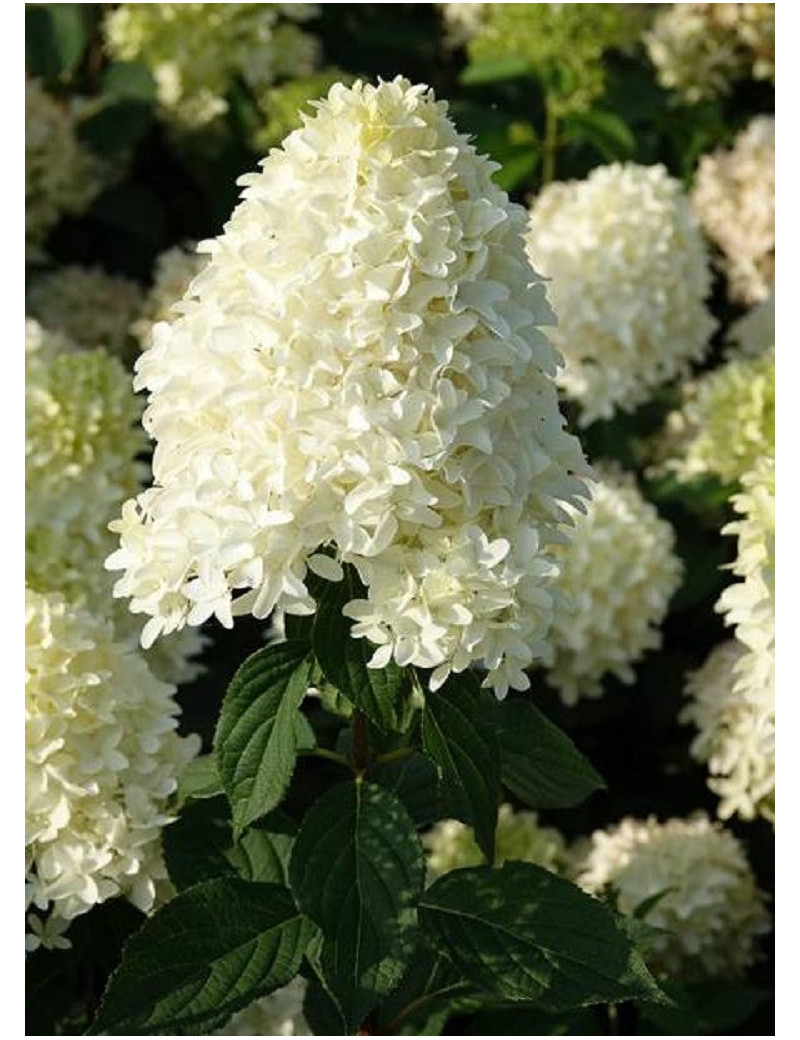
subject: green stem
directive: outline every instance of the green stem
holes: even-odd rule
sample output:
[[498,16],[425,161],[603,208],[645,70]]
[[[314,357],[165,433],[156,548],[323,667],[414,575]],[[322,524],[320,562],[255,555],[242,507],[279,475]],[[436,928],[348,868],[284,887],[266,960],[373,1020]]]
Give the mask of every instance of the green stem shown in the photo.
[[410,756],[414,752],[414,748],[410,747],[402,747],[386,753],[379,755],[373,759],[373,765],[379,765],[402,760]]
[[358,777],[364,775],[370,763],[369,732],[367,719],[359,710],[355,710],[352,717],[352,765]]
[[545,97],[545,129],[543,141],[542,166],[542,185],[544,186],[550,183],[555,179],[556,167],[556,156],[558,145],[558,118],[553,104],[552,95],[548,93]]
[[613,1003],[607,1004],[607,1009],[610,1035],[619,1035],[619,1022],[617,1005]]

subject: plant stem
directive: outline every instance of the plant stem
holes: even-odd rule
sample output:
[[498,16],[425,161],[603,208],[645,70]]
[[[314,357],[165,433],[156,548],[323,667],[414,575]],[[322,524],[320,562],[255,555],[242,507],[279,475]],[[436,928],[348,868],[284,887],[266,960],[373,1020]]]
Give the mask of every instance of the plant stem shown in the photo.
[[370,758],[368,720],[360,711],[355,710],[352,717],[352,764],[357,776],[363,776],[369,766]]
[[543,141],[542,164],[542,185],[544,186],[550,183],[555,179],[556,167],[556,156],[558,144],[558,117],[555,111],[551,94],[547,93],[545,97],[545,129]]
[[376,756],[373,760],[373,765],[383,764],[402,760],[410,756],[414,752],[414,748],[410,747],[404,747]]

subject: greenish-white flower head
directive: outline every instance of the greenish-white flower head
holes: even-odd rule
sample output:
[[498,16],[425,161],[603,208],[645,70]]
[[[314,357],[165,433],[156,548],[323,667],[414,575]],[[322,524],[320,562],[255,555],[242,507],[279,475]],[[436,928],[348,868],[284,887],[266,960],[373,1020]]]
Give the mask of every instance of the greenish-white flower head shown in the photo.
[[[86,606],[94,616],[113,620],[117,638],[138,643],[142,623],[112,596],[113,580],[102,564],[117,542],[107,526],[124,501],[141,488],[149,470],[138,458],[148,444],[140,425],[142,407],[133,391],[129,375],[119,360],[100,348],[92,351],[60,349],[64,337],[52,335],[29,321],[25,337],[39,344],[26,353],[25,413],[26,417],[26,584],[41,592],[60,592],[73,604]],[[152,669],[169,681],[185,682],[198,673],[190,658],[203,647],[198,633],[189,633],[148,652]]]
[[[522,861],[532,863],[557,873],[566,867],[567,859],[566,843],[559,831],[540,825],[536,812],[514,811],[508,803],[499,807],[495,849],[495,866],[508,861]],[[473,829],[458,820],[449,819],[436,823],[422,838],[425,850],[428,876],[431,880],[455,869],[483,864],[484,858],[476,842]]]
[[675,3],[661,6],[651,30],[643,37],[661,85],[678,92],[685,101],[693,103],[729,93],[734,83],[749,77],[775,80],[775,16],[774,3]]
[[105,178],[102,165],[79,141],[76,135],[76,118],[69,102],[56,100],[47,93],[38,79],[26,79],[25,112],[25,189],[26,249],[35,254],[40,250],[47,235],[63,214],[77,215],[83,213],[103,187]]
[[775,446],[775,351],[771,349],[762,356],[732,360],[683,386],[684,403],[681,408],[668,416],[664,432],[657,447],[657,453],[664,461],[663,466],[685,480],[712,473],[725,483],[738,481],[765,456],[773,454]]
[[299,1036],[309,1036],[313,1035],[303,1013],[303,1006],[307,985],[305,980],[298,977],[286,986],[259,1000],[233,1016],[225,1028],[217,1031],[215,1035]]
[[142,307],[143,292],[137,283],[123,276],[109,274],[99,267],[84,267],[68,264],[34,280],[27,294],[27,310],[47,328],[63,333],[75,342],[91,347],[102,346],[112,353],[124,356],[129,345],[129,326]]
[[700,812],[687,819],[671,819],[661,824],[654,816],[642,821],[628,817],[606,830],[595,831],[583,861],[577,866],[577,883],[589,892],[598,893],[611,884],[617,895],[617,906],[625,915],[633,915],[646,901],[662,896],[644,913],[644,921],[657,930],[646,958],[650,967],[669,976],[692,980],[707,977],[728,977],[741,975],[756,959],[758,937],[769,930],[770,920],[744,850],[737,838]]
[[592,487],[592,497],[585,515],[575,513],[572,536],[555,550],[560,572],[554,586],[558,594],[550,636],[551,654],[547,662],[548,679],[568,705],[581,698],[601,695],[603,676],[612,675],[629,684],[635,679],[633,667],[647,651],[661,646],[660,626],[682,578],[682,565],[676,554],[673,529],[641,495],[632,476],[608,469]]
[[26,795],[25,799],[26,909],[30,931],[25,944],[31,950],[40,945],[64,946],[63,933],[71,920],[110,898],[123,894],[142,910],[150,910],[166,874],[160,851],[160,829],[171,820],[167,807],[181,769],[199,749],[199,740],[176,735],[178,709],[173,697],[174,688],[156,680],[138,651],[115,640],[111,626],[81,609],[74,608],[58,593],[44,595],[26,588]]
[[[608,50],[626,47],[635,42],[640,32],[646,7],[637,4],[555,3],[523,4],[490,3],[471,5],[443,5],[447,8],[471,6],[484,9],[480,18],[475,17],[475,30],[467,41],[470,57],[476,61],[513,58],[522,59],[543,84],[550,105],[558,116],[588,109],[603,92],[605,85],[604,55]],[[459,20],[464,25],[464,15]]]
[[690,364],[703,356],[716,324],[704,302],[711,288],[711,272],[706,248],[682,187],[661,165],[647,167],[628,163],[595,168],[585,181],[549,184],[532,203],[528,248],[532,263],[550,279],[549,292],[559,322],[551,337],[567,361],[560,381],[568,395],[581,404],[581,425],[612,417],[618,410],[631,411],[648,400],[657,387],[689,372]]
[[118,60],[144,62],[152,72],[161,109],[169,119],[190,129],[204,126],[228,110],[227,93],[239,77],[256,93],[283,77],[309,75],[315,66],[318,48],[315,38],[297,27],[317,13],[316,4],[205,3],[122,3],[108,12],[104,25],[107,51]]
[[246,191],[221,236],[203,247],[210,261],[192,283],[175,321],[154,325],[152,346],[138,359],[136,387],[150,392],[144,425],[156,442],[153,486],[126,506],[114,525],[122,544],[106,565],[124,572],[114,591],[148,618],[143,643],[214,616],[230,628],[235,614],[312,613],[316,607],[305,583],[309,569],[337,581],[344,562],[355,566],[367,593],[346,605],[354,636],[374,643],[373,668],[394,661],[432,670],[432,687],[481,660],[497,694],[530,685],[524,669],[545,652],[552,607],[549,587],[555,570],[548,547],[587,491],[581,477],[587,470],[578,442],[565,431],[554,379],[560,359],[541,328],[552,320],[543,282],[528,264],[523,237],[526,215],[490,178],[496,167],[459,134],[431,91],[400,78],[375,85],[334,86],[313,115],[262,162],[262,172],[241,178]]
[[760,816],[775,820],[775,716],[774,689],[761,682],[755,687],[751,681],[754,663],[750,658],[751,652],[735,638],[714,649],[701,668],[688,675],[686,685],[687,702],[681,713],[681,720],[691,724],[698,730],[691,743],[691,756],[708,767],[708,787],[720,798],[717,813],[723,819],[736,815],[747,820]]
[[720,264],[728,279],[728,291],[731,298],[746,305],[766,300],[774,283],[775,271],[775,119],[771,116],[758,116],[739,134],[730,150],[721,149],[700,159],[691,191],[692,205],[706,232],[721,254]]
[[195,244],[171,247],[156,258],[152,285],[146,295],[135,319],[130,326],[130,331],[144,351],[152,343],[152,330],[156,322],[172,321],[179,313],[174,309],[187,292],[192,281],[205,265],[206,256],[197,253]]
[[733,358],[760,357],[771,351],[775,345],[775,289],[774,284],[770,288],[767,298],[751,307],[746,314],[731,324],[727,334],[728,356]]
[[478,2],[476,3],[439,3],[435,6],[440,10],[444,27],[444,44],[450,50],[462,47],[477,35],[487,19],[491,4]]
[[62,353],[75,352],[81,348],[62,332],[44,328],[36,319],[26,316],[25,323],[25,356],[36,354],[41,358],[45,357],[50,358]]

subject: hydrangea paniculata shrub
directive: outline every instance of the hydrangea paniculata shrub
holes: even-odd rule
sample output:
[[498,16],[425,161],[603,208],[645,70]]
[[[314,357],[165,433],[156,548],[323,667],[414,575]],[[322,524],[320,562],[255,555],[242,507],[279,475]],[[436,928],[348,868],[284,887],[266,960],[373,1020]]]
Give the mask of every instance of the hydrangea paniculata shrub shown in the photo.
[[166,802],[176,789],[179,772],[199,749],[198,737],[178,737],[174,688],[155,679],[138,650],[116,641],[111,626],[82,609],[73,609],[61,595],[26,590],[26,796],[25,803],[26,903],[30,933],[26,946],[63,945],[61,935],[72,919],[120,893],[144,911],[153,908],[159,883],[167,878],[160,851],[160,830],[170,820]]
[[532,262],[551,280],[549,288],[559,324],[551,336],[567,362],[560,380],[567,394],[581,404],[581,425],[612,417],[618,410],[631,411],[648,400],[657,387],[688,372],[691,363],[702,358],[716,324],[704,302],[711,289],[711,273],[706,247],[681,185],[660,165],[617,164],[595,168],[584,181],[549,184],[534,201],[530,217],[529,252]]
[[576,875],[579,885],[598,894],[606,885],[613,885],[621,912],[632,915],[649,900],[661,896],[645,914],[644,921],[655,929],[648,961],[654,968],[669,975],[689,979],[739,976],[756,959],[758,937],[769,929],[769,917],[743,847],[736,837],[700,812],[687,819],[671,819],[661,824],[652,816],[642,822],[628,817],[606,831],[596,831]]
[[720,149],[701,158],[695,176],[691,194],[692,205],[709,237],[720,250],[722,268],[728,277],[728,291],[732,300],[749,305],[767,299],[775,278],[775,119],[771,116],[760,116],[753,119],[746,129],[739,134],[730,150]]
[[659,516],[654,506],[643,498],[632,476],[608,469],[593,487],[587,514],[575,514],[572,538],[555,548],[560,573],[554,584],[558,595],[550,638],[551,651],[546,663],[548,679],[567,704],[574,704],[579,698],[601,695],[603,677],[608,673],[629,684],[635,682],[634,666],[647,651],[661,646],[660,626],[666,615],[670,600],[680,584],[684,568],[675,550],[675,537],[670,524]]
[[527,214],[490,180],[496,165],[477,154],[427,88],[399,79],[374,85],[334,86],[311,118],[263,161],[261,172],[243,177],[244,196],[219,238],[201,247],[210,255],[171,324],[155,324],[152,345],[138,360],[135,386],[150,392],[144,425],[155,442],[153,486],[127,505],[114,525],[122,544],[106,565],[124,571],[114,590],[147,616],[143,643],[213,616],[230,628],[236,613],[265,618],[276,608],[302,615],[315,611],[307,572],[338,582],[344,563],[353,565],[367,592],[346,604],[354,635],[374,643],[373,668],[391,661],[432,670],[431,688],[477,661],[486,664],[488,684],[499,694],[530,685],[524,669],[545,653],[552,609],[549,585],[556,571],[549,548],[585,495],[585,464],[578,441],[565,431],[554,384],[560,358],[541,329],[553,320],[542,281],[529,265],[523,238]]

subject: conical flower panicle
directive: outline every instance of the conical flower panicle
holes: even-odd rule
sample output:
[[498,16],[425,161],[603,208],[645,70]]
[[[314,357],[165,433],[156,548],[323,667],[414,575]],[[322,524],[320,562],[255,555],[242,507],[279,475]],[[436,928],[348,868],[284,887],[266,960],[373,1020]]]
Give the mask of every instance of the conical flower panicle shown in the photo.
[[139,360],[136,386],[150,392],[144,425],[155,441],[154,486],[127,504],[115,526],[122,543],[107,565],[124,571],[115,594],[131,597],[131,610],[150,614],[143,641],[214,616],[228,627],[243,612],[264,619],[274,608],[305,615],[316,608],[305,581],[309,569],[335,581],[350,562],[369,591],[345,609],[357,621],[352,633],[376,643],[375,666],[390,660],[433,669],[432,687],[476,661],[485,662],[495,691],[528,687],[523,669],[544,651],[552,611],[547,586],[555,570],[547,550],[571,504],[580,508],[586,469],[578,441],[565,432],[554,380],[560,358],[540,327],[554,322],[541,278],[530,268],[523,240],[526,216],[490,179],[496,167],[459,134],[430,90],[399,79],[377,85],[333,86],[314,114],[263,161],[261,172],[243,177],[244,196],[219,238],[202,246],[210,261],[193,282],[172,323],[155,325],[152,346]]

